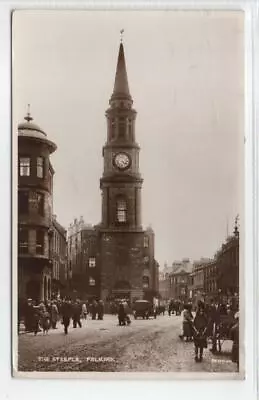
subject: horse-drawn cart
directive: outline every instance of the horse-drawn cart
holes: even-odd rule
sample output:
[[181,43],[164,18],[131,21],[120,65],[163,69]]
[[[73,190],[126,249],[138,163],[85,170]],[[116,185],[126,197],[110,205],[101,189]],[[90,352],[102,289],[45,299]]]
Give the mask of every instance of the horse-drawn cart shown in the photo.
[[235,319],[233,314],[231,313],[224,315],[225,314],[220,315],[219,320],[220,321],[214,322],[213,321],[212,329],[211,333],[212,347],[211,351],[214,353],[221,352],[222,348],[222,346],[225,340],[231,340],[231,329],[235,323]]

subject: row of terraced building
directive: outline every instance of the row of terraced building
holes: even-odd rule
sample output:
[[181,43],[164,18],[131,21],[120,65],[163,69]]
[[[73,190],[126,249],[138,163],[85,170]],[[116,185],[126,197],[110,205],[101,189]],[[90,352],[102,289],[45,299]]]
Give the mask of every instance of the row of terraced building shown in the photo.
[[222,302],[228,302],[238,304],[239,300],[239,230],[236,222],[233,234],[228,236],[220,248],[216,253],[213,258],[201,258],[200,260],[191,262],[187,257],[180,261],[174,261],[171,266],[165,265],[164,270],[160,273],[159,286],[160,297],[165,300],[174,299],[179,299],[183,301],[191,301],[196,304],[200,299],[207,302],[214,300]]

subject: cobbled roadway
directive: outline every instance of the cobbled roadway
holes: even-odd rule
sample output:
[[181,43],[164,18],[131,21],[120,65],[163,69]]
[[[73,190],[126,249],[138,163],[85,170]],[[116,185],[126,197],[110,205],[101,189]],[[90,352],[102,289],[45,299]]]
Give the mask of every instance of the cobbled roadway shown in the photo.
[[[68,336],[64,334],[62,325],[58,323],[58,329],[52,330],[45,336],[41,331],[36,337],[30,333],[21,333],[18,337],[18,371],[61,371],[72,372],[76,371],[145,372],[237,372],[236,364],[232,363],[230,359],[231,342],[224,342],[222,355],[212,355],[209,350],[205,349],[203,363],[194,363],[194,344],[182,342],[179,338],[181,331],[182,317],[176,316],[159,316],[155,319],[145,320],[133,320],[131,326],[119,327],[116,316],[106,315],[103,321],[84,320],[81,328],[72,328],[70,324]],[[66,357],[62,361],[55,359],[55,357]]]

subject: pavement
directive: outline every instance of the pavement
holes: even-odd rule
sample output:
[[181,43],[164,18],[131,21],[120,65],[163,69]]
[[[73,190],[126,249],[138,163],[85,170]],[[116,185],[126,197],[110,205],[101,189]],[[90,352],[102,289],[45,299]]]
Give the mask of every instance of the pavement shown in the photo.
[[82,320],[82,328],[73,328],[71,322],[68,335],[64,335],[63,326],[58,322],[57,328],[44,335],[41,331],[35,337],[33,333],[23,333],[18,336],[18,371],[64,371],[135,372],[237,372],[237,366],[231,360],[232,341],[224,341],[222,348],[222,354],[214,355],[209,351],[210,345],[204,351],[204,360],[200,363],[194,362],[194,346],[192,342],[185,342],[179,339],[182,328],[182,317],[173,315],[170,317],[166,315],[159,316],[155,319],[144,320],[140,319],[135,320],[128,326],[118,326],[117,316],[105,315],[103,321],[95,320]]

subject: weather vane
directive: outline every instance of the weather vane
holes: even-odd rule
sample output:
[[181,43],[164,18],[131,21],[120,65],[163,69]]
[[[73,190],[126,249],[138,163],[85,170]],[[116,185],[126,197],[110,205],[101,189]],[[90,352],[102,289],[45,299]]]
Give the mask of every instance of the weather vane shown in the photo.
[[123,41],[123,37],[124,29],[121,29],[120,32],[121,37],[120,38],[121,44]]
[[27,104],[27,114],[25,118],[28,122],[32,120],[34,118],[31,117],[30,110],[30,104]]

